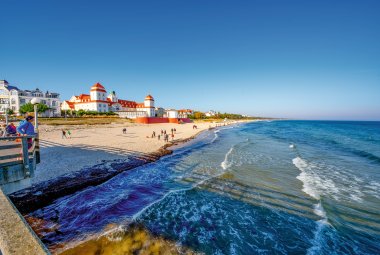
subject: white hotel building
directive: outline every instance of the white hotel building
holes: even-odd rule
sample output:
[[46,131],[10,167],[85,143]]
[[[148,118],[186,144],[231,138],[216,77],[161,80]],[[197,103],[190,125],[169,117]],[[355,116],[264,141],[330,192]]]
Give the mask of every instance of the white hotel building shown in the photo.
[[91,111],[104,112],[109,112],[111,111],[117,113],[121,117],[134,119],[138,117],[156,117],[156,110],[154,106],[154,98],[150,95],[146,96],[143,103],[138,103],[134,101],[123,100],[118,98],[114,90],[107,97],[107,92],[105,88],[99,83],[94,84],[90,90],[90,94],[81,94],[77,96],[73,96],[67,101],[63,101],[61,108],[62,111],[79,110]]
[[0,113],[5,113],[6,109],[12,110],[15,114],[20,115],[19,110],[21,106],[30,102],[34,98],[38,98],[40,101],[40,103],[47,105],[50,109],[43,113],[41,115],[45,117],[52,117],[61,115],[60,106],[60,99],[58,93],[50,92],[48,91],[44,92],[38,89],[32,90],[22,90],[15,86],[11,86],[6,80],[0,80]]

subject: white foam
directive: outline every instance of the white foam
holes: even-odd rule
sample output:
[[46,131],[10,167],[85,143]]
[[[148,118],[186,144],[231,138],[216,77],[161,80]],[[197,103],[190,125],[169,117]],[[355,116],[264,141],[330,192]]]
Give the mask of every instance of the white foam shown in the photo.
[[322,219],[322,220],[317,221],[317,227],[314,233],[314,237],[312,241],[313,246],[308,249],[306,254],[308,255],[321,254],[321,250],[324,242],[323,239],[323,230],[327,225],[327,221],[326,219]]
[[290,144],[289,147],[289,148],[294,149],[295,147],[295,145],[294,144]]
[[314,205],[314,213],[324,219],[327,220],[326,213],[320,201],[318,204]]
[[313,176],[307,173],[309,166],[306,161],[305,161],[299,157],[293,159],[293,163],[301,172],[299,176],[296,178],[303,182],[303,187],[302,191],[314,198],[318,200],[320,199],[320,195],[318,191],[315,188],[314,184]]
[[232,152],[234,148],[235,147],[231,147],[229,151],[226,153],[224,161],[221,163],[221,167],[225,170],[229,168],[232,164],[231,160],[230,162],[229,160],[229,156]]
[[219,137],[217,133],[221,132],[219,131],[221,130],[217,130],[215,131],[214,132],[214,137],[211,141],[210,143],[212,143]]

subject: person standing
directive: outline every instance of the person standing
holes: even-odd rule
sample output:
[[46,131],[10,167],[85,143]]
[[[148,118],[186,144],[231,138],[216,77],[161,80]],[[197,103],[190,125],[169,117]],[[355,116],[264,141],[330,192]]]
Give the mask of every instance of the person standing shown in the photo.
[[157,135],[158,139],[159,141],[160,139],[160,134]]
[[67,130],[67,134],[69,139],[71,139],[71,131],[69,130]]
[[[25,136],[32,135],[36,135],[36,133],[34,131],[34,127],[32,123],[34,119],[34,117],[33,116],[30,116],[26,117],[24,122],[22,122],[22,124],[16,128],[16,130],[20,135]],[[27,143],[28,141],[28,149],[32,148],[33,142],[32,138],[28,138]]]
[[63,128],[62,130],[62,139],[66,138],[67,140],[66,132]]

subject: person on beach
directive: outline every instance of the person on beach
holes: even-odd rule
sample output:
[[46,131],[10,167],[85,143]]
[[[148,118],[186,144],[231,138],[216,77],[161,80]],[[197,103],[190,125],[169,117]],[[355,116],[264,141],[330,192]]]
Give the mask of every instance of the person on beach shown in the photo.
[[160,139],[160,135],[159,133],[157,137],[158,139],[159,141]]
[[174,133],[172,133],[171,138],[172,136],[172,140],[174,140]]
[[153,137],[156,137],[156,134],[154,130],[153,133]]
[[176,133],[176,128],[174,128],[174,133]]
[[71,131],[69,130],[67,130],[67,134],[69,139],[71,139]]
[[[19,126],[16,129],[16,130],[21,136],[36,135],[35,130],[34,132],[34,127],[32,123],[34,119],[34,117],[33,116],[29,116],[27,117],[26,117],[24,122]],[[32,138],[28,138],[27,143],[28,141],[28,149],[32,148],[33,142]]]
[[123,134],[126,134],[127,130],[128,129],[124,128],[122,130]]
[[166,135],[166,130],[164,130],[164,135]]
[[172,135],[174,133],[174,129],[172,127],[171,132]]
[[63,128],[62,130],[62,139],[66,138],[67,140],[66,132]]
[[162,129],[161,130],[161,135],[165,134],[164,133]]

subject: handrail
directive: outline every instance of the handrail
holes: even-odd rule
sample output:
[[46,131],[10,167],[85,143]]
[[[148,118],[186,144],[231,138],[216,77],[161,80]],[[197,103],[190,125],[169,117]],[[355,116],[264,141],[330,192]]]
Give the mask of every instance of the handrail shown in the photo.
[[34,135],[29,135],[25,136],[12,136],[0,137],[0,141],[3,140],[15,140],[24,138],[28,139],[29,138],[35,138],[38,136]]

